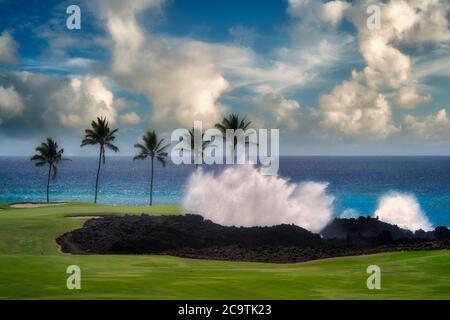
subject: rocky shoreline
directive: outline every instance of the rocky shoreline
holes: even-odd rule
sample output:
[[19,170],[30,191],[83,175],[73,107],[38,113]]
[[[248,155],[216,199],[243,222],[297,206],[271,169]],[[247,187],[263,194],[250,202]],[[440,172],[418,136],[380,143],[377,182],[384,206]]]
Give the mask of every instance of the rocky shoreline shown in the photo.
[[142,216],[105,217],[88,220],[81,229],[75,230],[58,237],[56,241],[63,252],[75,254],[153,254],[202,259],[283,263],[290,263],[344,256],[368,254],[383,252],[397,251],[450,249],[450,231],[443,226],[429,232],[421,231],[412,232],[371,218],[347,219],[336,219],[325,228],[319,235],[294,225],[282,225],[267,227],[227,227],[216,224],[197,215],[173,216]]

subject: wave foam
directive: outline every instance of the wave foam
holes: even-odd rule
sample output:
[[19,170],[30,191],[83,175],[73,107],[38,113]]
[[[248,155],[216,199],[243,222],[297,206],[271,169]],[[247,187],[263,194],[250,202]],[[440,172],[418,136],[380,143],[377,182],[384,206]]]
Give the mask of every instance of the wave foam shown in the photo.
[[184,206],[188,212],[201,214],[205,218],[225,226],[269,226],[283,224],[294,224],[314,232],[320,232],[333,218],[333,207],[334,197],[325,193],[328,183],[308,182],[296,184],[277,176],[264,176],[253,165],[241,165],[236,167],[228,168],[216,175],[199,170],[190,177],[185,195]]
[[421,229],[427,231],[432,230],[432,225],[420,207],[420,205],[417,200],[413,195],[401,193],[391,193],[380,198],[378,207],[373,216],[378,216],[381,221],[397,225],[402,228],[408,229],[414,231]]

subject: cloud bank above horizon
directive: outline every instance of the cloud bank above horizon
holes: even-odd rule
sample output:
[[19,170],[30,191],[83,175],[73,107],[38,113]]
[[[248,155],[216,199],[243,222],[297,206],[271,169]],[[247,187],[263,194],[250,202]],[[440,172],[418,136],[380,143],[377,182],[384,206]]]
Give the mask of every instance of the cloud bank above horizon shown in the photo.
[[[0,142],[16,140],[26,143],[26,133],[14,134],[26,125],[30,136],[78,133],[96,116],[107,116],[111,123],[124,128],[128,135],[121,142],[126,153],[145,128],[152,127],[164,133],[179,127],[190,128],[195,120],[202,120],[205,126],[212,126],[226,113],[237,112],[248,117],[256,127],[281,128],[282,152],[286,154],[311,153],[352,154],[377,152],[381,154],[396,153],[403,154],[444,153],[450,142],[449,94],[445,84],[449,79],[450,55],[449,4],[444,0],[388,1],[380,4],[382,23],[380,31],[367,29],[367,7],[376,1],[322,1],[302,0],[265,4],[272,7],[276,21],[271,21],[250,3],[242,4],[238,11],[253,10],[262,14],[256,23],[248,14],[229,14],[219,19],[215,10],[206,2],[195,8],[177,1],[154,0],[112,1],[81,2],[83,28],[76,32],[65,29],[65,6],[57,3],[54,16],[44,16],[37,22],[15,26],[14,16],[4,19],[0,25]],[[220,2],[216,6],[231,9],[239,4]],[[31,14],[24,5],[21,18]],[[19,152],[12,147],[3,154]]]

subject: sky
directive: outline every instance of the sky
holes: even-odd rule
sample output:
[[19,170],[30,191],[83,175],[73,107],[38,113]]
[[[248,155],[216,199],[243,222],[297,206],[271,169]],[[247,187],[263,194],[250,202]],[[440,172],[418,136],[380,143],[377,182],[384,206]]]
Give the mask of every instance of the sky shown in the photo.
[[[173,129],[193,127],[194,121],[202,120],[204,128],[211,127],[227,114],[234,112],[252,121],[253,128],[280,129],[280,147],[282,155],[450,155],[450,3],[446,0],[335,1],[297,0],[234,1],[228,0],[153,0],[65,1],[0,1],[0,155],[31,155],[37,144],[50,136],[56,139],[68,155],[96,155],[96,148],[79,148],[83,132],[97,116],[105,116],[113,127],[119,127],[117,142],[123,156],[135,154],[133,146],[148,129],[155,130],[168,140]],[[67,29],[67,6],[77,4],[81,12],[81,29]],[[366,11],[374,4],[380,11],[380,28],[368,28],[367,20],[374,16]]]

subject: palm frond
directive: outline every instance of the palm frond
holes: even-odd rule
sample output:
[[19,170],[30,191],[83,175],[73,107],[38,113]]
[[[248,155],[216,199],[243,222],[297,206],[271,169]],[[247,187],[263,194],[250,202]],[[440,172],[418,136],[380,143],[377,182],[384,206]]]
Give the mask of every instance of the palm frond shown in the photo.
[[149,152],[149,151],[146,146],[143,145],[139,143],[137,143],[133,146],[136,148],[140,149],[141,154],[142,153],[144,153],[148,154]]
[[222,132],[223,135],[225,135],[226,131],[227,127],[226,129],[225,125],[221,124],[215,124],[215,128]]
[[171,143],[167,144],[164,146],[160,148],[157,148],[155,151],[158,153],[164,152],[170,145],[170,144]]
[[160,162],[163,167],[166,167],[166,163],[164,157],[162,157],[159,156],[155,158]]
[[106,147],[111,150],[115,152],[115,153],[119,152],[119,148],[116,146],[108,142],[108,143],[105,144]]
[[142,153],[138,155],[133,158],[133,160],[144,160],[149,156],[146,154],[142,154]]
[[81,145],[79,146],[83,147],[87,145],[92,145],[99,144],[100,142],[99,140],[91,138],[84,138],[82,141]]
[[32,156],[30,160],[33,161],[46,161],[46,159],[43,155],[39,155],[37,154],[33,156]]
[[160,145],[163,143],[164,139],[161,139],[156,145],[154,149],[155,149],[155,151],[159,150]]

